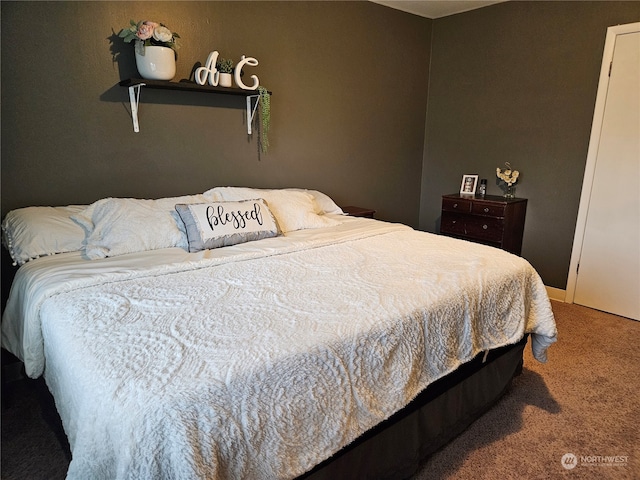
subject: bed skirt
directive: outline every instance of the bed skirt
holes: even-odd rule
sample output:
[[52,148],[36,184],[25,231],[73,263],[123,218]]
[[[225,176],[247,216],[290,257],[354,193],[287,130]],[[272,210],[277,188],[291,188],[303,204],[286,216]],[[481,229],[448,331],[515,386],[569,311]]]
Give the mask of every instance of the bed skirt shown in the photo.
[[519,343],[490,351],[486,358],[481,354],[449,375],[433,383],[405,408],[299,478],[307,480],[366,479],[406,479],[415,474],[423,461],[461,433],[493,405],[507,390],[513,377],[521,373],[523,361],[523,351],[527,341],[526,335]]

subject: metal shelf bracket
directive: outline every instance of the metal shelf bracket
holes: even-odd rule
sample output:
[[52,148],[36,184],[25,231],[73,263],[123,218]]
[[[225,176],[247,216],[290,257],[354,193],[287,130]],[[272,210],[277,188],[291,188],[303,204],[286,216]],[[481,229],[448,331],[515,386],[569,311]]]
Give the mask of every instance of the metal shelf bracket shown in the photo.
[[138,109],[140,93],[140,88],[146,84],[140,83],[128,87],[131,108],[131,112],[133,124],[133,128],[134,132],[139,133]]
[[[250,95],[246,97],[247,109],[247,131],[248,135],[252,135],[252,123],[256,113],[260,100],[260,95]],[[252,108],[252,99],[256,99],[255,105]]]

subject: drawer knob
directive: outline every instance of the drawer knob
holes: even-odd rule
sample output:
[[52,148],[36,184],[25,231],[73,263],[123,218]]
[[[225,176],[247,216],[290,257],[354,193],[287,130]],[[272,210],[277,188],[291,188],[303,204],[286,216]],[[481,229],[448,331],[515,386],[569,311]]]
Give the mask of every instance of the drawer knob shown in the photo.
[[453,206],[453,208],[457,208],[458,206],[458,205],[456,202]]
[[485,207],[484,210],[485,213],[488,213],[489,212],[489,208],[487,207]]
[[458,221],[454,220],[453,219],[452,224],[456,224],[457,222]]
[[485,230],[489,229],[488,228],[488,225],[485,224],[481,227]]

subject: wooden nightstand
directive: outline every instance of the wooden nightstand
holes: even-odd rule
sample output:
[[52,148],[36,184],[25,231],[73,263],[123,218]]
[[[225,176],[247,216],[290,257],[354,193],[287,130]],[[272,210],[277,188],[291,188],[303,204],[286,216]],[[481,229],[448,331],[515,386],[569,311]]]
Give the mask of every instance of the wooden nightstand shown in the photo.
[[376,212],[375,210],[354,206],[344,206],[346,207],[341,207],[344,213],[351,216],[358,217],[374,218]]
[[499,196],[486,195],[482,197],[478,196],[465,196],[458,194],[451,194],[442,196],[442,210],[440,232],[445,235],[468,240],[501,248],[515,254],[520,255],[526,214],[527,199],[517,198],[506,198]]

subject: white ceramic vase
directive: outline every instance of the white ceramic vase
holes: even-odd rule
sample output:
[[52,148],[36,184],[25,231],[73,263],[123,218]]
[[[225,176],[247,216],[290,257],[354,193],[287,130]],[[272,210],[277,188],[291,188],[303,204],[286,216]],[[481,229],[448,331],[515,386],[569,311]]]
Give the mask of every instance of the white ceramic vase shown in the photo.
[[224,87],[231,87],[232,85],[232,75],[229,73],[220,73],[219,76],[219,81],[218,85]]
[[138,71],[142,78],[152,80],[170,80],[174,78],[176,73],[176,63],[174,50],[168,47],[158,46],[144,46],[143,50],[136,45],[135,53],[136,63]]

